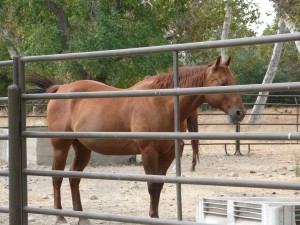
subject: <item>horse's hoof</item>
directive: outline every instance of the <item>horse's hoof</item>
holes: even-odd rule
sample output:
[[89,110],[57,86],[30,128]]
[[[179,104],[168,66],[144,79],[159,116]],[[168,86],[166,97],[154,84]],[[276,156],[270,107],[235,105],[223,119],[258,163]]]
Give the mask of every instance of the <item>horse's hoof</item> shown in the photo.
[[55,224],[56,225],[71,225],[68,223],[67,222],[65,218],[60,218],[59,220],[58,218]]
[[78,221],[78,225],[92,225],[92,223],[87,219],[81,219]]
[[156,212],[156,214],[149,214],[151,218],[159,218],[159,216]]

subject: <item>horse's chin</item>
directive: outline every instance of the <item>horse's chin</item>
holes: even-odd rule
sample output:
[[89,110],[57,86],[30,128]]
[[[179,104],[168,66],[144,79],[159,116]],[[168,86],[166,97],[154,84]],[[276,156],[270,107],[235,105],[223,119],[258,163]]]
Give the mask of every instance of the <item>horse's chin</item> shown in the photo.
[[233,118],[231,117],[233,116],[227,115],[227,119],[228,123],[235,125],[236,125],[240,124],[241,120],[237,120]]

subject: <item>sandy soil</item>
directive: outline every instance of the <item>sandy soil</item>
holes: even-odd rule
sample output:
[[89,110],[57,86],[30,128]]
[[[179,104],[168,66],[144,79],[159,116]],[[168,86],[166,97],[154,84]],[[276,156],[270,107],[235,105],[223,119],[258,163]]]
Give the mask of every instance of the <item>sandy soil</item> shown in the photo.
[[[186,177],[201,177],[208,178],[265,180],[295,182],[299,182],[300,178],[296,177],[295,168],[300,158],[299,145],[290,142],[284,144],[252,145],[250,153],[243,156],[225,156],[224,145],[205,145],[200,147],[201,157],[201,162],[196,168],[196,172],[191,172],[191,147],[186,145],[182,161],[182,175]],[[149,198],[146,183],[142,182],[91,180],[84,179],[81,184],[82,202],[85,211],[93,212],[132,215],[148,217]],[[183,220],[195,221],[197,199],[201,197],[270,197],[274,198],[281,197],[299,198],[300,192],[296,190],[283,190],[208,186],[182,185],[183,207]],[[52,208],[53,203],[52,182],[50,177],[28,177],[28,205],[35,207]],[[162,192],[160,206],[160,217],[166,219],[176,219],[177,215],[176,202],[176,184],[165,184]],[[141,164],[133,165],[88,166],[86,171],[97,172],[119,173],[142,174],[143,170]],[[263,122],[280,123],[290,123],[295,122],[296,116],[282,115],[295,113],[295,109],[269,109],[270,113],[277,111],[279,115],[266,117]],[[241,131],[284,131],[295,132],[297,127],[284,125],[266,126],[261,125],[253,127],[243,126]],[[0,176],[0,207],[8,207],[8,178]],[[30,225],[54,224],[55,220],[54,216],[30,215]],[[69,184],[65,178],[62,188],[63,209],[72,209]],[[235,128],[231,126],[201,126],[200,131],[220,131],[233,132]],[[8,225],[8,218],[7,214],[0,214],[0,225]],[[92,224],[123,224],[121,223],[92,220]],[[29,165],[30,168],[45,169],[50,169],[50,167]],[[242,153],[247,153],[249,145],[241,145]],[[224,117],[218,116],[209,121],[225,121]],[[0,162],[0,169],[7,169],[7,162]],[[76,224],[76,218],[66,218],[70,224]],[[175,176],[175,171],[171,167],[168,172],[168,176]],[[234,145],[229,145],[229,152],[234,153]],[[199,118],[208,122],[209,119]]]

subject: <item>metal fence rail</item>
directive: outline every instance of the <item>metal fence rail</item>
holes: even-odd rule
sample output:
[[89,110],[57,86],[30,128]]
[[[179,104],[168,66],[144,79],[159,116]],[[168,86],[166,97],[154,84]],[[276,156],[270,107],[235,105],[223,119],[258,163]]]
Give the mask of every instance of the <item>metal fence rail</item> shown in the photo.
[[9,208],[0,207],[0,213],[9,213]]
[[4,170],[5,169],[1,170],[0,171],[0,176],[8,176],[9,174],[8,169]]
[[0,103],[7,103],[8,102],[8,98],[6,97],[0,97]]
[[55,215],[65,216],[72,217],[77,217],[79,216],[83,218],[91,219],[95,219],[109,221],[113,221],[125,223],[147,224],[154,225],[208,225],[210,224],[204,223],[199,223],[184,221],[173,220],[159,219],[152,219],[143,217],[131,216],[124,216],[116,214],[104,214],[96,213],[73,211],[63,210],[47,209],[43,208],[24,207],[24,211],[28,213],[42,214]]
[[0,134],[0,140],[8,140],[8,134]]
[[137,175],[117,173],[105,173],[87,172],[65,171],[60,171],[34,170],[26,169],[22,171],[27,175],[42,176],[54,176],[61,177],[78,178],[99,179],[112,180],[129,181],[156,182],[175,183],[197,185],[227,186],[238,187],[266,188],[280,189],[295,190],[300,190],[300,182],[282,182],[272,181],[250,180],[222,179],[212,178],[200,178],[182,177],[151,175]]
[[109,139],[134,139],[153,140],[151,139],[160,140],[174,140],[178,139],[181,140],[186,139],[197,140],[225,140],[223,139],[232,140],[300,140],[300,133],[292,132],[256,132],[252,133],[248,132],[240,133],[216,132],[201,132],[193,133],[171,132],[46,132],[24,131],[22,133],[23,137],[30,138],[36,137],[41,138],[56,138],[63,137],[64,139],[83,138]]
[[0,61],[0,67],[5,67],[14,65],[13,64],[13,60],[8,60],[6,61]]
[[54,93],[32,94],[22,94],[22,99],[25,100],[50,99],[66,99],[73,98],[71,99],[82,98],[113,98],[128,97],[161,96],[165,96],[194,95],[209,94],[232,93],[244,93],[264,91],[283,91],[300,90],[300,82],[290,82],[288,83],[260,84],[243,85],[211,87],[191,88],[165,89],[143,90],[119,91],[92,92]]
[[[300,90],[300,82],[294,83],[234,86],[224,87],[197,88],[181,89],[176,88],[178,79],[178,51],[195,50],[239,46],[300,40],[300,33],[284,34],[261,37],[243,38],[229,40],[204,42],[129,49],[64,54],[16,57],[11,61],[0,62],[0,66],[13,66],[13,75],[14,85],[9,87],[9,168],[9,225],[28,225],[28,213],[48,214],[55,215],[81,216],[87,218],[91,218],[143,224],[194,224],[196,223],[182,221],[181,184],[213,185],[228,186],[253,187],[275,188],[300,190],[300,183],[238,180],[205,179],[201,178],[196,179],[181,177],[179,146],[179,139],[213,139],[226,138],[234,140],[270,139],[274,137],[284,140],[300,140],[300,135],[296,133],[254,133],[220,134],[216,133],[186,134],[180,133],[178,129],[167,133],[124,133],[120,132],[106,133],[97,132],[79,133],[75,132],[70,134],[59,132],[44,133],[40,132],[31,132],[26,130],[26,109],[25,101],[31,99],[55,99],[78,98],[108,98],[128,96],[132,97],[147,96],[169,96],[174,95],[174,106],[175,127],[178,128],[179,124],[178,100],[180,95],[207,94],[241,92],[241,93],[257,91]],[[27,176],[37,174],[51,176],[86,176],[90,178],[95,177],[102,179],[124,179],[146,181],[151,180],[176,183],[177,190],[177,221],[156,220],[126,216],[98,214],[60,210],[40,209],[28,207],[27,198]],[[175,140],[176,154],[176,177],[170,177],[112,174],[98,174],[50,171],[36,171],[27,169],[26,138],[35,136],[75,137],[106,138],[119,138],[168,139]],[[173,52],[174,66],[174,89],[162,90],[126,91],[95,93],[40,94],[35,95],[25,94],[25,63],[62,60],[128,56],[142,54],[162,53],[160,52]]]
[[53,61],[61,60],[80,59],[87,59],[101,57],[114,57],[129,56],[143,54],[150,54],[168,52],[173,52],[193,50],[199,50],[219,48],[230,47],[235,47],[249,45],[265,44],[270,43],[282,42],[295,41],[300,40],[300,33],[295,33],[293,34],[282,34],[265,36],[259,37],[239,38],[235,39],[221,40],[201,42],[181,44],[168,45],[151,47],[146,47],[126,49],[114,50],[103,51],[85,52],[78,53],[56,54],[51,55],[31,56],[25,56],[21,58],[21,62],[30,62]]

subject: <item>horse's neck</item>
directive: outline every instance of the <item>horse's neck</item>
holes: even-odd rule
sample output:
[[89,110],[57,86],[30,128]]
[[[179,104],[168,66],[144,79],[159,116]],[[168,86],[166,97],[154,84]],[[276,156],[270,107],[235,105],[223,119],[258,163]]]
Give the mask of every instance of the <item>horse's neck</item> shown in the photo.
[[191,96],[180,96],[179,100],[180,114],[180,120],[183,121],[184,121],[194,112],[205,102],[205,100],[204,96],[198,95],[195,95]]
[[[181,121],[185,121],[191,114],[197,110],[199,106],[203,104],[205,102],[205,98],[204,97],[199,95],[194,95],[196,96],[180,96],[180,115]],[[145,79],[139,82],[130,88],[128,88],[132,90],[151,89],[155,88],[153,89],[161,88],[161,87],[153,85],[153,83],[157,78],[157,76],[153,76]],[[190,82],[195,83],[196,81],[197,85],[195,86],[202,86],[203,84],[202,80],[205,75],[206,71],[205,69],[202,75],[204,76],[198,77],[201,79],[190,80]],[[172,97],[165,97],[165,104],[170,105],[173,109],[174,105],[174,98]],[[190,86],[186,80],[186,83],[184,83],[179,86],[185,86],[189,87]],[[173,80],[169,79],[171,82],[169,88],[172,88]],[[184,78],[181,78],[181,82],[183,82]],[[188,77],[190,76],[185,76]]]

